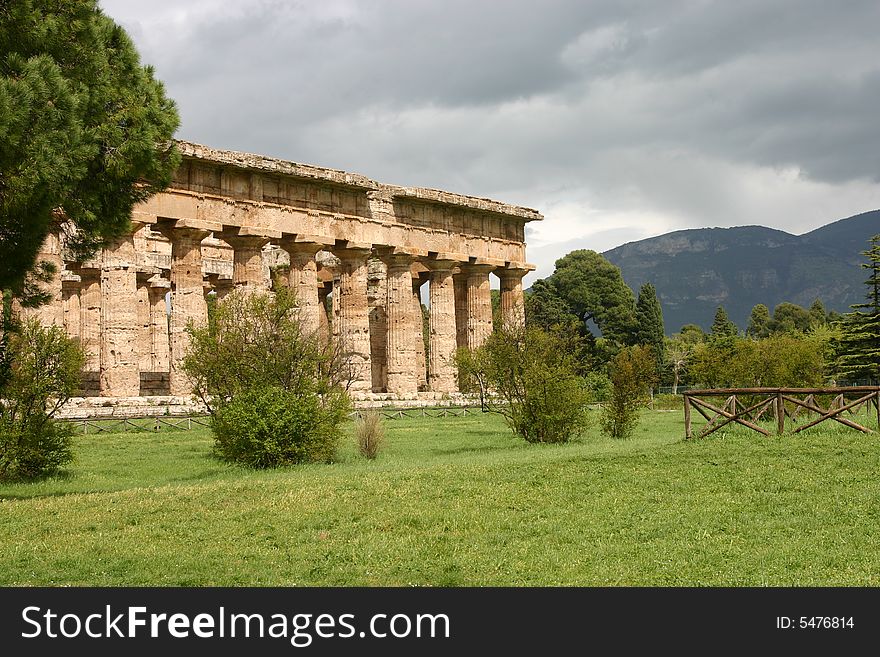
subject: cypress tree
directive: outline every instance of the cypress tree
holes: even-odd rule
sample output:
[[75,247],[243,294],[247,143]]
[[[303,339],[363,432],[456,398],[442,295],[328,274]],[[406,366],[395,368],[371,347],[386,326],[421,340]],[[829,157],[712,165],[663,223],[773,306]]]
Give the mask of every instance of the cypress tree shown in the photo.
[[751,312],[750,317],[749,324],[746,331],[747,335],[753,338],[761,338],[769,336],[770,313],[767,306],[759,303],[754,306]]
[[635,314],[637,327],[636,332],[636,343],[649,346],[653,349],[657,365],[657,372],[659,373],[665,360],[665,332],[661,306],[656,294],[656,290],[652,283],[645,283],[640,289],[636,305]]
[[719,306],[716,311],[711,329],[710,334],[713,339],[718,339],[730,337],[736,337],[738,333],[738,329],[735,323],[730,320],[723,306]]
[[880,234],[871,237],[870,248],[862,253],[869,261],[860,265],[871,273],[865,283],[868,288],[866,303],[852,305],[853,312],[845,314],[840,323],[841,335],[834,345],[835,360],[834,367],[839,376],[852,380],[862,378],[866,378],[876,381],[880,380]]

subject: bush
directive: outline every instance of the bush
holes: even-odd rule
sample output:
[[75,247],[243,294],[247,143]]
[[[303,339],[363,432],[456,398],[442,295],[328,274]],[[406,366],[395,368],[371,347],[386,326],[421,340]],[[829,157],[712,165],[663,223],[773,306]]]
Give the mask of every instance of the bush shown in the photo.
[[6,335],[9,368],[0,391],[0,480],[15,480],[32,478],[53,474],[73,459],[71,445],[73,426],[52,420],[55,414],[78,388],[84,357],[80,347],[58,327],[43,328],[36,319],[32,319]]
[[193,382],[195,392],[206,404],[211,414],[216,453],[223,459],[261,468],[308,462],[328,462],[334,456],[350,406],[346,389],[349,382],[339,352],[316,336],[305,333],[299,320],[293,292],[281,286],[274,294],[235,291],[217,304],[207,327],[189,327],[191,345],[182,366]]
[[245,391],[217,407],[212,419],[212,428],[215,435],[215,451],[223,459],[257,468],[267,468],[307,462],[328,462],[333,459],[341,433],[340,425],[345,418],[347,406],[336,404],[323,405],[317,395],[299,395],[279,387],[267,386],[262,388]]
[[605,434],[618,439],[631,437],[637,423],[639,408],[649,400],[651,390],[657,381],[656,361],[651,346],[636,346],[623,348],[612,361],[610,365],[610,377],[612,384],[611,397],[603,407],[600,422],[601,429]]
[[576,376],[572,351],[564,338],[539,329],[515,326],[498,328],[478,350],[460,349],[456,356],[460,379],[467,379],[477,382],[485,409],[502,415],[512,430],[531,443],[552,443],[565,442],[582,431],[586,423],[586,406],[589,400],[589,393],[580,377]]
[[356,428],[356,435],[360,454],[365,458],[370,459],[375,459],[382,448],[384,444],[384,427],[382,423],[380,414],[376,411],[372,410],[367,412],[357,421]]

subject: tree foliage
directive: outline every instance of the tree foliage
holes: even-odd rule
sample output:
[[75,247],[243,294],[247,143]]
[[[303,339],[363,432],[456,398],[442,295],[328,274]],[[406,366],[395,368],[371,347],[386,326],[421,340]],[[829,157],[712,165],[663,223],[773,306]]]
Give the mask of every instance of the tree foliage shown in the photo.
[[751,311],[749,323],[746,332],[747,336],[754,338],[763,338],[768,336],[770,332],[770,315],[768,307],[760,303],[754,306]]
[[853,305],[853,312],[845,314],[839,324],[841,332],[839,339],[834,342],[835,361],[834,365],[835,371],[842,377],[853,380],[864,378],[876,381],[880,380],[880,234],[871,237],[870,248],[862,253],[869,261],[860,265],[870,273],[865,283],[867,287],[866,302]]
[[294,292],[282,286],[273,294],[237,290],[217,304],[210,322],[204,327],[190,326],[191,346],[183,362],[183,368],[192,381],[195,393],[206,403],[211,414],[217,452],[224,458],[257,467],[269,467],[307,461],[325,461],[332,458],[350,405],[346,389],[352,378],[342,354],[331,344],[326,344],[316,335],[305,332],[299,319]]
[[657,297],[655,288],[651,283],[646,283],[640,289],[636,305],[635,316],[637,328],[635,340],[637,344],[650,346],[653,350],[655,357],[657,373],[661,372],[665,357],[665,332],[661,305]]
[[631,437],[638,420],[639,409],[649,398],[651,389],[657,384],[658,378],[653,350],[650,346],[639,345],[622,349],[615,357],[609,366],[609,374],[612,384],[612,390],[610,398],[603,406],[600,422],[602,432],[613,438],[620,439]]
[[534,327],[527,328],[514,325],[500,327],[476,350],[461,349],[455,354],[460,378],[473,380],[478,384],[486,409],[503,416],[512,430],[531,443],[551,443],[566,442],[580,432],[586,420],[585,410],[589,395],[584,383],[576,373],[576,365],[567,341],[556,333],[550,333]]
[[581,326],[586,327],[588,322],[594,322],[604,338],[618,345],[632,344],[635,338],[636,327],[635,312],[635,299],[631,290],[623,280],[620,270],[598,253],[588,250],[576,250],[557,260],[554,274],[546,280],[554,295],[564,303],[562,315],[569,314],[575,316]]
[[806,335],[776,334],[763,339],[735,338],[712,341],[699,345],[694,352],[689,369],[689,375],[696,385],[712,388],[725,387],[813,387],[823,385],[826,377],[830,336],[826,330]]
[[723,306],[719,306],[716,311],[710,333],[710,337],[714,340],[736,337],[738,333],[738,329],[735,323],[730,320]]
[[70,444],[73,429],[68,425],[55,422],[53,417],[78,387],[84,356],[79,346],[58,327],[43,328],[33,317],[18,330],[8,336],[9,374],[0,389],[0,480],[30,478],[53,473],[72,459]]
[[180,159],[170,139],[178,125],[177,111],[150,69],[140,66],[136,51],[126,32],[98,9],[96,0],[20,0],[0,3],[0,288],[22,293],[28,272],[34,269],[37,253],[54,223],[65,222],[69,248],[80,256],[89,253],[102,241],[127,232],[133,205],[167,185]]
[[810,311],[796,304],[788,302],[782,302],[774,308],[773,316],[768,328],[770,333],[804,333],[810,330],[813,325],[813,317]]

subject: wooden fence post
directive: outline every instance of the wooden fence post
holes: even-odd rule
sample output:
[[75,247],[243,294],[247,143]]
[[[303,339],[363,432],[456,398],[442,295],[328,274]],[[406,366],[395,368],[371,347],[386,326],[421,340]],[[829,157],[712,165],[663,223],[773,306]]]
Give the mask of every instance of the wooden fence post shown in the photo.
[[685,439],[692,439],[691,422],[691,400],[689,395],[686,394],[683,396],[684,400],[684,407],[685,429],[686,432]]
[[785,413],[783,395],[781,391],[777,392],[776,401],[777,434],[781,436],[784,432]]

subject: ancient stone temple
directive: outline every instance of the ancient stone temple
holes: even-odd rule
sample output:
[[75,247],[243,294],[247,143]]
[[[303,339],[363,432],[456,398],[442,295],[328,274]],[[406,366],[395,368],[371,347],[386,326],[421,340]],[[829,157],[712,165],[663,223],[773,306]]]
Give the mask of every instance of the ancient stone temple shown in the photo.
[[[145,395],[188,395],[191,387],[177,365],[188,347],[187,322],[206,322],[209,296],[221,298],[234,288],[265,290],[278,283],[294,287],[305,325],[339,342],[355,371],[354,392],[385,392],[408,397],[422,390],[446,394],[457,390],[452,354],[458,346],[476,347],[490,334],[493,322],[489,275],[500,278],[502,321],[523,321],[523,276],[535,268],[525,262],[524,224],[543,217],[535,210],[431,189],[402,187],[379,183],[357,174],[179,142],[183,159],[170,188],[137,207],[133,213],[133,232],[85,262],[67,262],[58,236],[49,237],[40,258],[57,263],[59,273],[53,284],[54,302],[36,311],[43,322],[59,324],[82,343],[88,357],[83,387],[86,395],[118,397]],[[427,301],[427,324],[423,324],[423,300]]]

